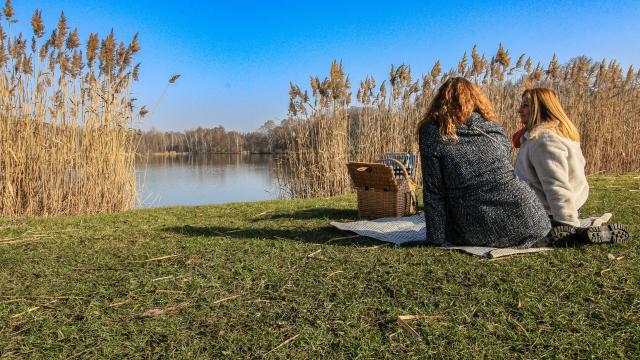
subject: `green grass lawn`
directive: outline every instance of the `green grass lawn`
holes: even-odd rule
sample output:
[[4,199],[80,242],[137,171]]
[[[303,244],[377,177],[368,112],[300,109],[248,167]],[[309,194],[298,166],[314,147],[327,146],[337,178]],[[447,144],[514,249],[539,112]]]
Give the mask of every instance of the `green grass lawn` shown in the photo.
[[[492,261],[448,250],[425,247],[397,248],[331,228],[328,221],[355,219],[355,195],[325,199],[247,203],[216,206],[160,208],[96,216],[13,219],[0,219],[0,358],[392,358],[458,357],[523,358],[559,357],[640,358],[640,253],[638,242],[558,250]],[[640,177],[634,176],[590,178],[592,194],[582,214],[614,213],[614,221],[628,224],[635,235],[640,234]],[[423,315],[428,317],[406,322],[419,336],[413,336],[396,322],[400,315]]]

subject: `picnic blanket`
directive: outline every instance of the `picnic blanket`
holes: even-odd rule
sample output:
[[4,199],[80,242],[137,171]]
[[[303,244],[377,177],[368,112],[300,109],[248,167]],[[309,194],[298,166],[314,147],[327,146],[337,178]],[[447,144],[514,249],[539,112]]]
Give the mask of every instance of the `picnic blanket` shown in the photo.
[[[336,222],[329,223],[335,227],[342,230],[355,232],[357,234],[373,238],[381,241],[399,245],[419,244],[424,242],[426,238],[426,229],[424,216],[424,212],[420,212],[415,215],[406,217],[401,217],[397,218],[393,217],[344,223]],[[482,247],[474,246],[458,246],[446,243],[440,247],[453,250],[459,250],[470,254],[488,258],[492,258],[552,250],[551,248],[531,248],[527,249]],[[607,222],[611,217],[611,213],[607,213],[599,217],[592,217],[585,219],[581,219],[581,227],[601,225]]]

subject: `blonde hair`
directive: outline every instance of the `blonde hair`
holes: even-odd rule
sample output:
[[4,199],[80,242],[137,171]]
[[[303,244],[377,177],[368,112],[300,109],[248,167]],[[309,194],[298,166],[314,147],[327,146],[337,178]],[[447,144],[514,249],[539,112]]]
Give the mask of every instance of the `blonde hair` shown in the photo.
[[457,141],[456,129],[467,122],[473,112],[479,113],[484,119],[491,120],[495,120],[495,113],[489,101],[476,85],[461,77],[455,77],[447,80],[441,85],[432,101],[424,118],[418,123],[417,130],[419,131],[423,124],[430,122],[435,122],[439,124],[439,131],[442,139],[446,140]]
[[[552,130],[559,135],[577,142],[580,138],[578,130],[566,114],[563,109],[555,91],[545,88],[535,88],[533,89],[528,89],[523,92],[523,100],[528,102],[530,114],[526,127],[530,132],[536,128],[541,127]],[[532,137],[538,135],[533,132]]]

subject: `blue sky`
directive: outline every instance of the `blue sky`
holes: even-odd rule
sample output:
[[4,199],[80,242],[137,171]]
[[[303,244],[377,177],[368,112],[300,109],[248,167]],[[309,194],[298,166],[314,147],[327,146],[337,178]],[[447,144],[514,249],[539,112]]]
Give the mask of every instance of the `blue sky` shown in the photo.
[[41,8],[47,30],[54,28],[61,11],[65,11],[70,28],[78,27],[83,43],[91,32],[98,32],[102,38],[113,28],[117,38],[128,42],[136,32],[140,33],[141,50],[136,59],[141,65],[140,81],[132,88],[140,103],[153,107],[171,75],[181,74],[179,81],[171,87],[151,118],[144,119],[144,129],[175,130],[222,125],[227,129],[246,131],[254,130],[267,120],[278,120],[287,116],[289,81],[307,88],[309,77],[313,75],[325,76],[333,59],[341,60],[355,88],[365,76],[370,75],[380,82],[387,76],[391,64],[409,64],[416,75],[429,71],[436,59],[440,59],[445,69],[455,66],[460,57],[475,44],[490,57],[501,41],[515,58],[524,52],[535,61],[547,62],[555,52],[562,63],[577,55],[586,55],[598,60],[615,58],[624,66],[640,67],[640,1],[444,1],[386,2],[364,1],[281,2],[181,1],[13,0],[18,22],[17,28],[30,35],[29,21],[34,10]]

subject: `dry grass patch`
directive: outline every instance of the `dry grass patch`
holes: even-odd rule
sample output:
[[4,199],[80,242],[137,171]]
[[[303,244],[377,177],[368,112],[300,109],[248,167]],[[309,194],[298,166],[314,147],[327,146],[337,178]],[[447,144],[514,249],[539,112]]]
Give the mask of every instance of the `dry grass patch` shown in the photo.
[[33,32],[31,38],[23,38],[22,34],[12,35],[11,25],[15,22],[10,2],[6,2],[0,32],[0,216],[75,214],[118,211],[132,208],[136,197],[136,184],[134,166],[136,144],[134,126],[137,118],[130,92],[130,84],[138,78],[139,64],[133,65],[133,57],[140,49],[136,34],[128,45],[116,40],[113,31],[101,40],[92,32],[83,49],[76,29],[71,30],[63,13],[48,39],[44,38],[45,32],[41,11],[36,10],[31,19]]
[[560,64],[555,55],[545,67],[522,54],[514,62],[509,52],[501,46],[490,59],[473,48],[470,57],[465,53],[456,68],[443,73],[440,61],[436,61],[430,71],[415,79],[409,65],[391,66],[389,78],[381,83],[372,78],[362,80],[356,94],[357,106],[352,106],[351,83],[341,63],[333,62],[329,75],[322,80],[318,77],[312,77],[310,83],[311,93],[291,83],[289,115],[285,128],[286,155],[280,162],[278,177],[281,186],[290,196],[303,198],[351,193],[350,182],[345,164],[349,161],[370,161],[378,159],[386,152],[417,151],[416,125],[425,113],[436,89],[447,79],[454,76],[462,76],[478,84],[494,105],[497,117],[508,134],[514,133],[519,126],[517,112],[523,89],[535,87],[554,88],[560,96],[564,109],[580,130],[583,152],[588,161],[587,173],[625,173],[640,170],[640,96],[640,71],[636,72],[632,66],[625,70],[615,60],[598,62],[583,56],[574,58],[565,64]]

